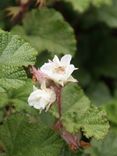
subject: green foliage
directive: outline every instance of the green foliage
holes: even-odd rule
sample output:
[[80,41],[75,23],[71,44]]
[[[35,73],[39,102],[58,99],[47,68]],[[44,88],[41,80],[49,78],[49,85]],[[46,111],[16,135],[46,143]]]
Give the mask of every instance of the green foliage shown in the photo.
[[27,82],[22,86],[17,89],[12,88],[12,89],[7,90],[7,92],[3,92],[1,93],[0,108],[1,108],[8,105],[14,106],[16,111],[19,111],[24,110],[30,112],[31,110],[31,109],[28,104],[27,101],[28,98],[30,93],[32,92],[32,82],[30,81],[28,82]]
[[113,98],[112,100],[105,105],[105,108],[107,112],[108,118],[112,123],[117,124],[117,98]]
[[62,155],[59,156],[83,156],[82,153],[82,151],[80,149],[76,152],[77,151],[73,152],[69,149],[69,148],[65,146],[63,152],[62,150]]
[[82,12],[86,10],[89,6],[90,4],[90,0],[81,0],[83,1],[79,0],[63,0],[66,2],[70,2],[74,8],[74,9],[79,11]]
[[117,131],[116,129],[112,129],[108,135],[108,137],[107,135],[103,141],[99,141],[93,140],[92,142],[93,146],[91,148],[87,149],[86,153],[90,155],[91,156],[116,156],[117,154]]
[[0,34],[0,92],[1,92],[5,89],[15,88],[19,87],[25,83],[25,80],[27,77],[26,73],[23,67],[23,66],[27,66],[33,64],[34,64],[37,53],[34,48],[31,47],[29,43],[25,42],[23,39],[16,35],[13,35],[9,33],[1,31]]
[[0,28],[4,28],[4,24],[3,17],[3,13],[4,12],[0,11]]
[[98,83],[94,82],[94,84],[92,81],[92,83],[86,92],[87,92],[88,96],[90,97],[91,101],[99,106],[99,105],[103,105],[107,103],[112,100],[112,97],[111,97],[109,89],[105,83],[101,82]]
[[97,12],[98,20],[104,22],[110,27],[116,28],[117,26],[117,1],[116,0],[112,0],[113,4],[112,2],[112,5],[108,6],[102,6]]
[[[70,84],[65,87],[63,91],[63,95],[62,112],[62,116],[61,120],[64,126],[69,132],[73,133],[77,133],[82,129],[83,132],[86,137],[94,137],[97,139],[101,139],[107,134],[109,126],[108,122],[106,118],[106,113],[100,108],[95,107],[97,106],[91,105],[91,103],[89,99],[88,99],[80,88],[77,84],[72,85]],[[56,115],[55,111],[53,114]]]
[[[70,53],[73,55],[76,50],[76,43],[73,31],[71,27],[66,23],[60,13],[56,11],[53,9],[43,9],[41,10],[32,10],[32,12],[27,13],[27,14],[23,20],[23,26],[18,26],[14,27],[12,31],[17,34],[19,34],[21,35],[35,47],[38,51],[39,52],[46,50],[55,54],[63,54]],[[70,41],[69,39],[70,37]]]
[[69,2],[73,5],[74,9],[80,11],[78,12],[83,12],[87,10],[91,4],[92,4],[97,7],[102,6],[100,5],[106,4],[110,5],[112,0],[64,0],[62,1]]
[[[5,0],[0,2],[0,27],[7,31],[11,31],[15,34],[21,35],[26,40],[25,42],[21,37],[5,32],[0,29],[0,156],[71,156],[116,156],[117,142],[117,82],[116,84],[117,76],[117,29],[117,17],[116,12],[117,0],[63,0],[59,1],[51,0],[45,0],[47,4],[47,7],[36,9],[35,0],[30,1],[30,7],[27,8],[21,17],[18,17],[18,21],[10,21],[11,18],[7,18],[6,8],[11,6],[18,7],[20,5],[19,1],[11,0]],[[78,72],[75,75],[86,94],[86,96],[79,86],[69,84],[64,88],[63,93],[62,115],[61,120],[65,128],[72,133],[76,133],[82,130],[84,135],[88,138],[91,137],[91,147],[85,151],[80,149],[77,152],[73,153],[66,144],[63,147],[63,143],[59,137],[48,127],[52,127],[58,116],[57,112],[53,110],[52,114],[43,112],[40,116],[38,112],[27,104],[28,97],[32,90],[32,86],[27,77],[24,67],[35,63],[39,67],[45,62],[52,57],[53,54],[62,55],[67,53],[72,54],[74,58],[72,63],[79,68]],[[9,118],[6,105],[12,107],[14,112],[23,112],[26,114],[16,114],[10,117]],[[111,128],[110,132],[103,141],[97,141],[92,138],[101,139],[106,135],[109,127],[106,117],[107,114],[111,127],[114,125],[115,129]],[[37,59],[36,58],[37,53],[26,41],[28,41],[37,49],[39,55]],[[41,120],[46,125],[43,125],[40,121]],[[44,4],[44,0],[39,1]],[[98,107],[97,107],[91,103],[95,103]],[[16,22],[20,23],[18,26]],[[77,39],[78,44],[75,43]],[[87,139],[83,137],[80,139]]]
[[[37,120],[35,119],[32,120],[27,116],[21,113],[22,114],[17,114],[10,117],[4,124],[0,126],[0,143],[3,147],[5,151],[5,156],[14,156],[12,155],[19,156],[58,156],[61,151],[62,143],[61,139],[56,135],[54,131],[50,129]],[[0,154],[1,156],[1,152]]]

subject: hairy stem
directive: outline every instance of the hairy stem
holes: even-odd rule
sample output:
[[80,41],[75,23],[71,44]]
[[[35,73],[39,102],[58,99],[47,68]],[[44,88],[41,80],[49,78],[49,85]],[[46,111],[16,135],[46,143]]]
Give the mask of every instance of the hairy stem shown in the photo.
[[57,99],[57,103],[58,107],[59,119],[61,117],[62,113],[61,114],[62,111],[62,107],[61,109],[62,105],[62,94],[61,96],[62,92],[62,87],[57,87],[56,93]]

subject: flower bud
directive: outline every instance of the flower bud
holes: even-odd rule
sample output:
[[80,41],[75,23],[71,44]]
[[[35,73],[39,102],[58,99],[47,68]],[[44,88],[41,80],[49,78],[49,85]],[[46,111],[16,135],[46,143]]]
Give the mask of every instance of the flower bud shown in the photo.
[[34,107],[35,108],[41,110],[39,111],[45,110],[47,111],[52,103],[54,103],[56,99],[56,95],[53,89],[49,89],[45,88],[39,89],[34,86],[33,87],[33,91],[30,95],[28,99],[28,101],[29,105]]

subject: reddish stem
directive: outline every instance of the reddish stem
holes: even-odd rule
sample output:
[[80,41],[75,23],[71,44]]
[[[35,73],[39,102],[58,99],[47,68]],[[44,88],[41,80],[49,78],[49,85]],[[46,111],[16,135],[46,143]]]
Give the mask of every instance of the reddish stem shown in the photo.
[[64,127],[61,121],[59,120],[57,120],[56,123],[55,122],[53,129],[54,127],[54,129],[69,146],[71,150],[75,152],[80,148],[86,148],[91,146],[89,142],[84,142],[86,141],[81,140],[81,133],[80,132],[76,134],[73,134],[67,131]]
[[72,151],[76,151],[80,146],[80,137],[78,135],[74,135],[66,130],[65,129],[63,126],[61,121],[59,120],[58,119],[54,126],[54,130],[58,133],[69,146]]
[[62,92],[62,87],[60,86],[58,87],[56,87],[56,92],[57,102],[58,108],[59,118],[60,118],[62,114],[61,115],[62,107],[61,109],[62,103],[61,99],[62,100],[61,94]]

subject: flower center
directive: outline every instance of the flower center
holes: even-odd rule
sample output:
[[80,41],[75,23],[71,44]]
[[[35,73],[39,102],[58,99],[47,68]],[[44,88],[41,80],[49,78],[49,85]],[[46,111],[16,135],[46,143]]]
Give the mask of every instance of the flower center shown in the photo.
[[54,68],[54,72],[61,74],[63,74],[65,71],[64,67],[60,66],[56,68]]

